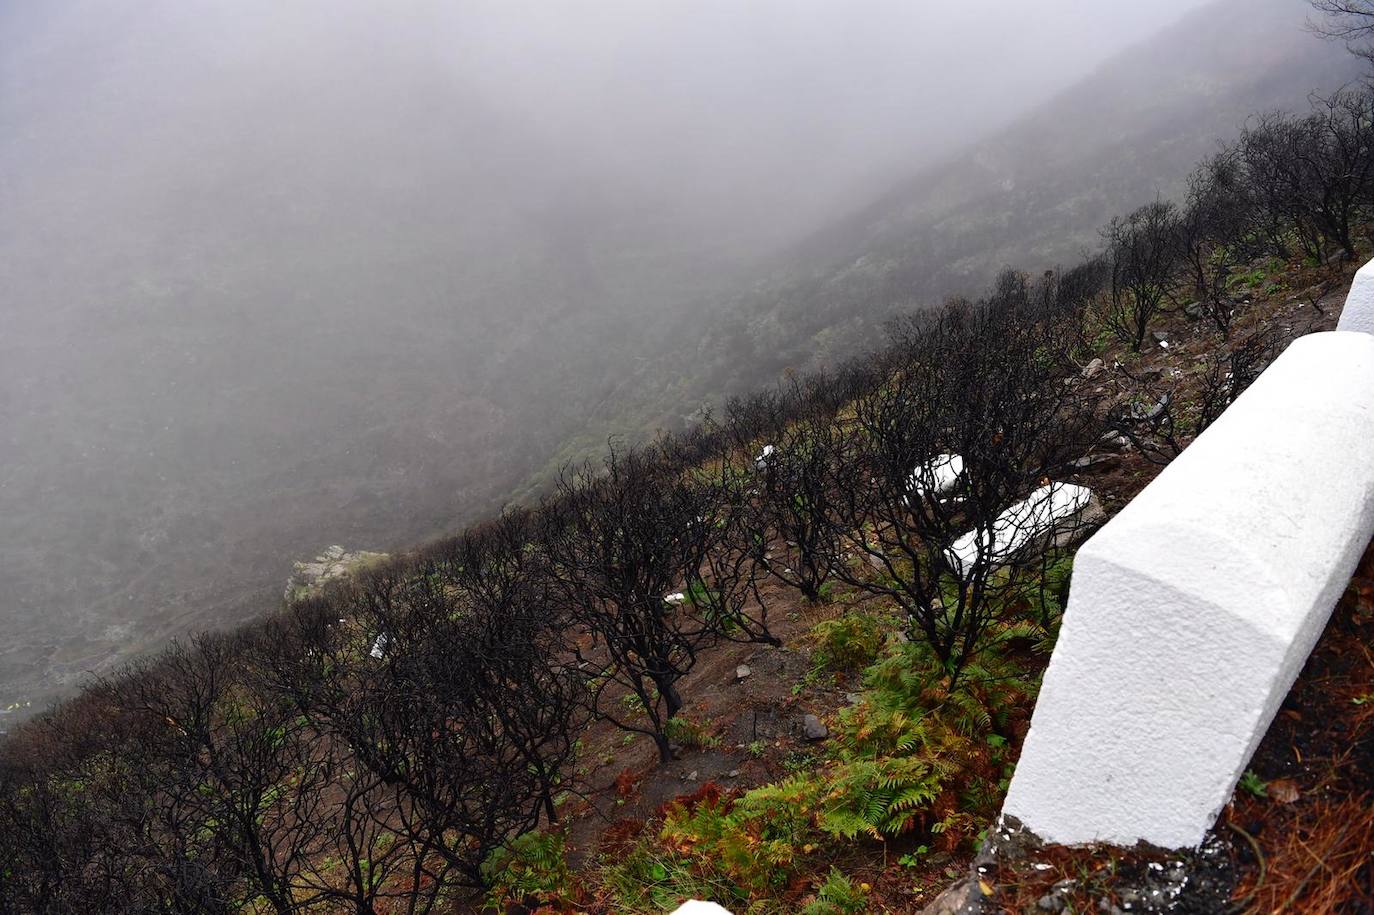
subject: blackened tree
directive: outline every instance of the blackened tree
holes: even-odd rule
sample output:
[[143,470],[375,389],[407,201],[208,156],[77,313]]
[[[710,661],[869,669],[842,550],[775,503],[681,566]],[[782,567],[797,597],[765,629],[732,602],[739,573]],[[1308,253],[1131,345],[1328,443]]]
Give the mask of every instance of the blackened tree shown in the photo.
[[[834,483],[845,541],[833,565],[838,575],[857,588],[892,600],[908,617],[912,637],[925,641],[954,684],[972,658],[998,637],[997,625],[1017,613],[1023,586],[1043,567],[1038,547],[1055,545],[1064,528],[1047,524],[1041,505],[1064,488],[1043,489],[1100,435],[1095,399],[1064,355],[1065,330],[1038,304],[1047,301],[1021,275],[1007,272],[988,299],[976,305],[957,302],[935,319],[900,322],[891,327],[895,347],[908,355],[886,384],[856,403],[848,457],[834,465],[842,471]],[[1009,506],[1038,492],[1040,498],[1022,515],[1007,515]]]
[[[433,677],[456,696],[466,696],[470,715],[486,716],[524,761],[539,790],[530,798],[551,822],[558,817],[553,798],[564,782],[578,736],[586,722],[587,686],[585,673],[568,660],[574,656],[566,638],[569,620],[556,596],[543,554],[538,550],[533,516],[528,511],[507,511],[491,522],[475,527],[427,552],[420,564],[423,573],[453,582],[456,609],[434,628],[435,643],[427,656],[434,668]],[[529,810],[528,824],[538,822],[539,810]]]
[[1311,23],[1312,30],[1326,38],[1344,42],[1351,52],[1374,63],[1374,46],[1370,43],[1374,35],[1374,3],[1369,0],[1310,0],[1312,6],[1323,18]]
[[1315,192],[1310,205],[1313,222],[1326,240],[1339,247],[1345,257],[1353,259],[1356,255],[1353,228],[1374,201],[1374,96],[1367,92],[1342,91],[1314,100],[1314,111],[1304,122],[1309,139],[1300,165],[1311,172],[1310,185]]
[[[381,844],[394,852],[388,866],[393,882],[352,883],[355,892],[369,891],[372,883],[399,894],[398,886],[427,887],[419,899],[422,910],[432,907],[444,887],[483,885],[482,864],[493,850],[528,826],[542,796],[541,786],[521,752],[481,697],[473,694],[474,676],[458,667],[464,652],[472,649],[456,626],[467,617],[450,584],[419,559],[393,562],[361,574],[346,594],[355,612],[340,625],[307,605],[295,614],[310,635],[305,664],[284,683],[314,729],[346,751],[376,785],[358,775],[367,790],[350,799],[358,808],[346,812],[352,827],[385,836]],[[378,863],[368,858],[359,868]],[[414,893],[406,901],[417,905]]]
[[[337,587],[293,605],[286,617],[272,622],[262,642],[261,664],[272,692],[294,706],[309,742],[310,779],[296,790],[310,790],[293,804],[318,824],[313,833],[321,840],[294,879],[295,894],[322,907],[370,915],[399,910],[414,915],[431,910],[451,884],[452,865],[436,850],[445,840],[428,827],[403,780],[391,778],[358,754],[356,746],[370,738],[386,741],[382,733],[387,679],[371,661],[371,639],[347,613],[360,603],[349,588]],[[377,746],[378,754],[395,753],[394,746]],[[373,680],[359,674],[364,668],[375,674]]]
[[831,488],[834,478],[836,415],[840,405],[828,401],[836,398],[821,375],[783,389],[732,400],[726,404],[722,428],[732,448],[716,462],[717,478],[730,496],[734,548],[753,553],[755,563],[773,577],[800,592],[809,602],[821,601],[823,587],[832,575],[830,563],[836,551],[837,524],[826,516],[833,511]]
[[1106,311],[1106,321],[1116,335],[1136,352],[1140,351],[1151,323],[1175,287],[1178,262],[1176,209],[1171,202],[1160,200],[1139,208],[1123,218],[1114,219],[1102,233],[1106,244],[1105,254],[1110,271],[1109,299]]
[[1271,331],[1261,329],[1233,348],[1212,351],[1204,359],[1190,393],[1178,379],[1163,387],[1131,374],[1123,365],[1117,369],[1134,382],[1139,393],[1134,397],[1116,404],[1108,411],[1107,422],[1113,432],[1125,436],[1140,455],[1152,463],[1165,466],[1221,415],[1258,377],[1278,353],[1279,336]]
[[317,764],[314,733],[286,698],[270,690],[258,667],[265,647],[261,628],[233,634],[201,636],[141,666],[140,675],[129,680],[123,691],[128,706],[141,712],[154,726],[136,748],[145,771],[155,779],[154,802],[166,820],[197,845],[194,856],[170,843],[167,852],[184,861],[215,862],[220,876],[235,879],[235,897],[256,898],[281,915],[311,904],[301,876],[327,848],[329,772]]
[[[594,670],[592,697],[597,714],[621,728],[652,736],[664,761],[672,758],[666,725],[684,705],[676,684],[694,665],[702,649],[718,638],[720,627],[691,599],[666,599],[701,569],[703,528],[715,522],[706,513],[699,489],[647,453],[613,451],[599,473],[563,474],[556,497],[546,500],[540,511],[541,546],[548,559],[550,576],[583,639],[573,646],[574,657],[586,669]],[[627,690],[637,708],[628,715],[614,704],[620,698],[612,686]]]
[[1256,252],[1248,243],[1253,208],[1239,158],[1232,149],[1211,156],[1191,174],[1188,180],[1187,197],[1175,223],[1179,255],[1188,273],[1197,303],[1223,337],[1229,336],[1234,306],[1228,297],[1226,281],[1233,269]]
[[17,913],[116,912],[134,907],[142,894],[129,881],[135,876],[125,864],[126,833],[119,829],[117,810],[110,807],[111,792],[102,790],[120,776],[106,761],[105,738],[90,744],[86,738],[98,734],[114,743],[113,735],[103,727],[106,717],[97,707],[105,704],[92,690],[63,708],[60,714],[29,722],[8,736],[0,751],[0,911]]
[[1238,147],[1250,193],[1263,214],[1275,253],[1284,254],[1287,237],[1294,239],[1303,253],[1315,263],[1323,262],[1325,245],[1335,245],[1347,259],[1356,255],[1353,228],[1368,210],[1374,190],[1374,101],[1368,92],[1343,91],[1314,100],[1312,113],[1300,119],[1274,113],[1260,118],[1245,131]]

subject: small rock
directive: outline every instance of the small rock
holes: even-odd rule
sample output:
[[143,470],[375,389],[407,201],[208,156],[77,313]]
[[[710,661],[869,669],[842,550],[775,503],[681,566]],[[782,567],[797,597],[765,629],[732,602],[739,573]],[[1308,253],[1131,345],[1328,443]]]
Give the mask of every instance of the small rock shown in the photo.
[[1132,419],[1141,421],[1150,422],[1160,418],[1171,405],[1172,397],[1171,392],[1165,392],[1155,404],[1149,407],[1140,402],[1133,403],[1130,408],[1128,416]]
[[1204,317],[1205,312],[1201,303],[1195,301],[1184,306],[1183,311],[1185,316],[1190,320],[1196,321]]
[[1164,344],[1168,343],[1168,334],[1162,331],[1152,331],[1152,337],[1157,343]]
[[829,735],[828,728],[822,723],[818,717],[813,714],[806,714],[803,719],[803,733],[805,738],[809,741],[816,741],[826,739]]
[[1081,373],[1083,378],[1090,379],[1096,376],[1105,368],[1105,364],[1101,358],[1094,358],[1085,366]]
[[860,694],[853,692],[848,692],[845,694],[846,702],[850,705],[855,705],[859,703],[861,698]]
[[732,769],[727,772],[726,775],[727,778],[735,778],[739,777],[740,773],[740,769]]
[[975,881],[962,880],[941,893],[932,903],[922,910],[921,915],[970,915],[983,911],[982,896]]
[[699,775],[699,771],[694,769],[684,777],[686,781],[697,781]]
[[1052,893],[1041,897],[1036,904],[1037,910],[1046,912],[1055,913],[1061,912],[1065,909],[1066,905],[1065,901],[1058,895]]
[[1081,457],[1072,462],[1072,467],[1076,470],[1085,470],[1090,468],[1111,469],[1120,463],[1120,457],[1116,454],[1094,454]]
[[741,664],[735,668],[735,680],[743,680],[751,676],[752,672],[751,668],[747,665]]
[[1296,802],[1300,796],[1300,791],[1295,782],[1291,779],[1284,778],[1275,780],[1268,783],[1267,796],[1278,804],[1290,804]]

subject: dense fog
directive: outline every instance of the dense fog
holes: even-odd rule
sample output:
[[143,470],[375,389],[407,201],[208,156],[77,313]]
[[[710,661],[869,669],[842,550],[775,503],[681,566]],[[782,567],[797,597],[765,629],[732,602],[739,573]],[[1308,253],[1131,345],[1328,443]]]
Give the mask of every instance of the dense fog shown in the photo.
[[1123,5],[1071,0],[1002,5],[864,0],[508,2],[202,2],[198,0],[50,0],[0,6],[0,650],[0,707],[35,708],[111,664],[194,629],[230,624],[274,608],[292,563],[332,543],[389,551],[489,510],[528,480],[593,413],[605,414],[622,378],[682,344],[692,310],[748,287],[779,253],[874,200],[886,189],[1013,121],[1126,48],[1203,4],[1198,0]]

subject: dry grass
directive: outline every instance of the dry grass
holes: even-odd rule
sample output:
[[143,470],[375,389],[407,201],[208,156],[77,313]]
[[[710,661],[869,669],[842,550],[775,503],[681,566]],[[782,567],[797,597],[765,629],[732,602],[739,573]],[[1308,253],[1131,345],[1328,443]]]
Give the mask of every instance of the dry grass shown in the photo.
[[[1371,792],[1371,733],[1374,729],[1374,650],[1368,642],[1374,627],[1374,548],[1371,544],[1343,598],[1316,658],[1330,658],[1310,680],[1304,702],[1311,706],[1308,717],[1323,722],[1338,740],[1319,744],[1315,757],[1304,759],[1295,738],[1289,751],[1311,774],[1300,798],[1238,799],[1231,812],[1232,827],[1246,839],[1254,858],[1236,890],[1236,910],[1251,915],[1294,912],[1315,915],[1361,915],[1374,912],[1374,796]],[[1262,824],[1262,833],[1253,836],[1235,823]]]
[[1306,915],[1351,915],[1363,911],[1374,911],[1374,799],[1367,793],[1335,801],[1318,801],[1289,823],[1269,823],[1269,833],[1282,829],[1275,842],[1266,843],[1257,872],[1243,880],[1235,898],[1238,910],[1250,915],[1270,915],[1274,913],[1302,913]]

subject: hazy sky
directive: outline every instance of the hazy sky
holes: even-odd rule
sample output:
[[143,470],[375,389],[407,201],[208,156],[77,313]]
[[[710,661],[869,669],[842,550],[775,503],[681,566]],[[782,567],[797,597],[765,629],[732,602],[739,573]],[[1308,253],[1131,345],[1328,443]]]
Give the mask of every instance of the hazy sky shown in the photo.
[[[0,16],[0,151],[5,195],[57,197],[80,207],[83,195],[108,193],[99,183],[153,179],[147,193],[166,193],[167,173],[257,158],[280,149],[357,170],[405,166],[351,156],[350,142],[382,131],[413,132],[460,112],[452,153],[501,172],[557,167],[552,155],[670,205],[732,217],[734,208],[761,221],[814,218],[829,205],[850,199],[856,186],[879,187],[888,170],[960,143],[1090,69],[1106,56],[1202,4],[1197,0],[1125,4],[1075,0],[997,4],[903,0],[512,0],[360,3],[355,0],[234,0],[46,0],[6,5]],[[395,135],[385,150],[404,155],[407,138]]]

